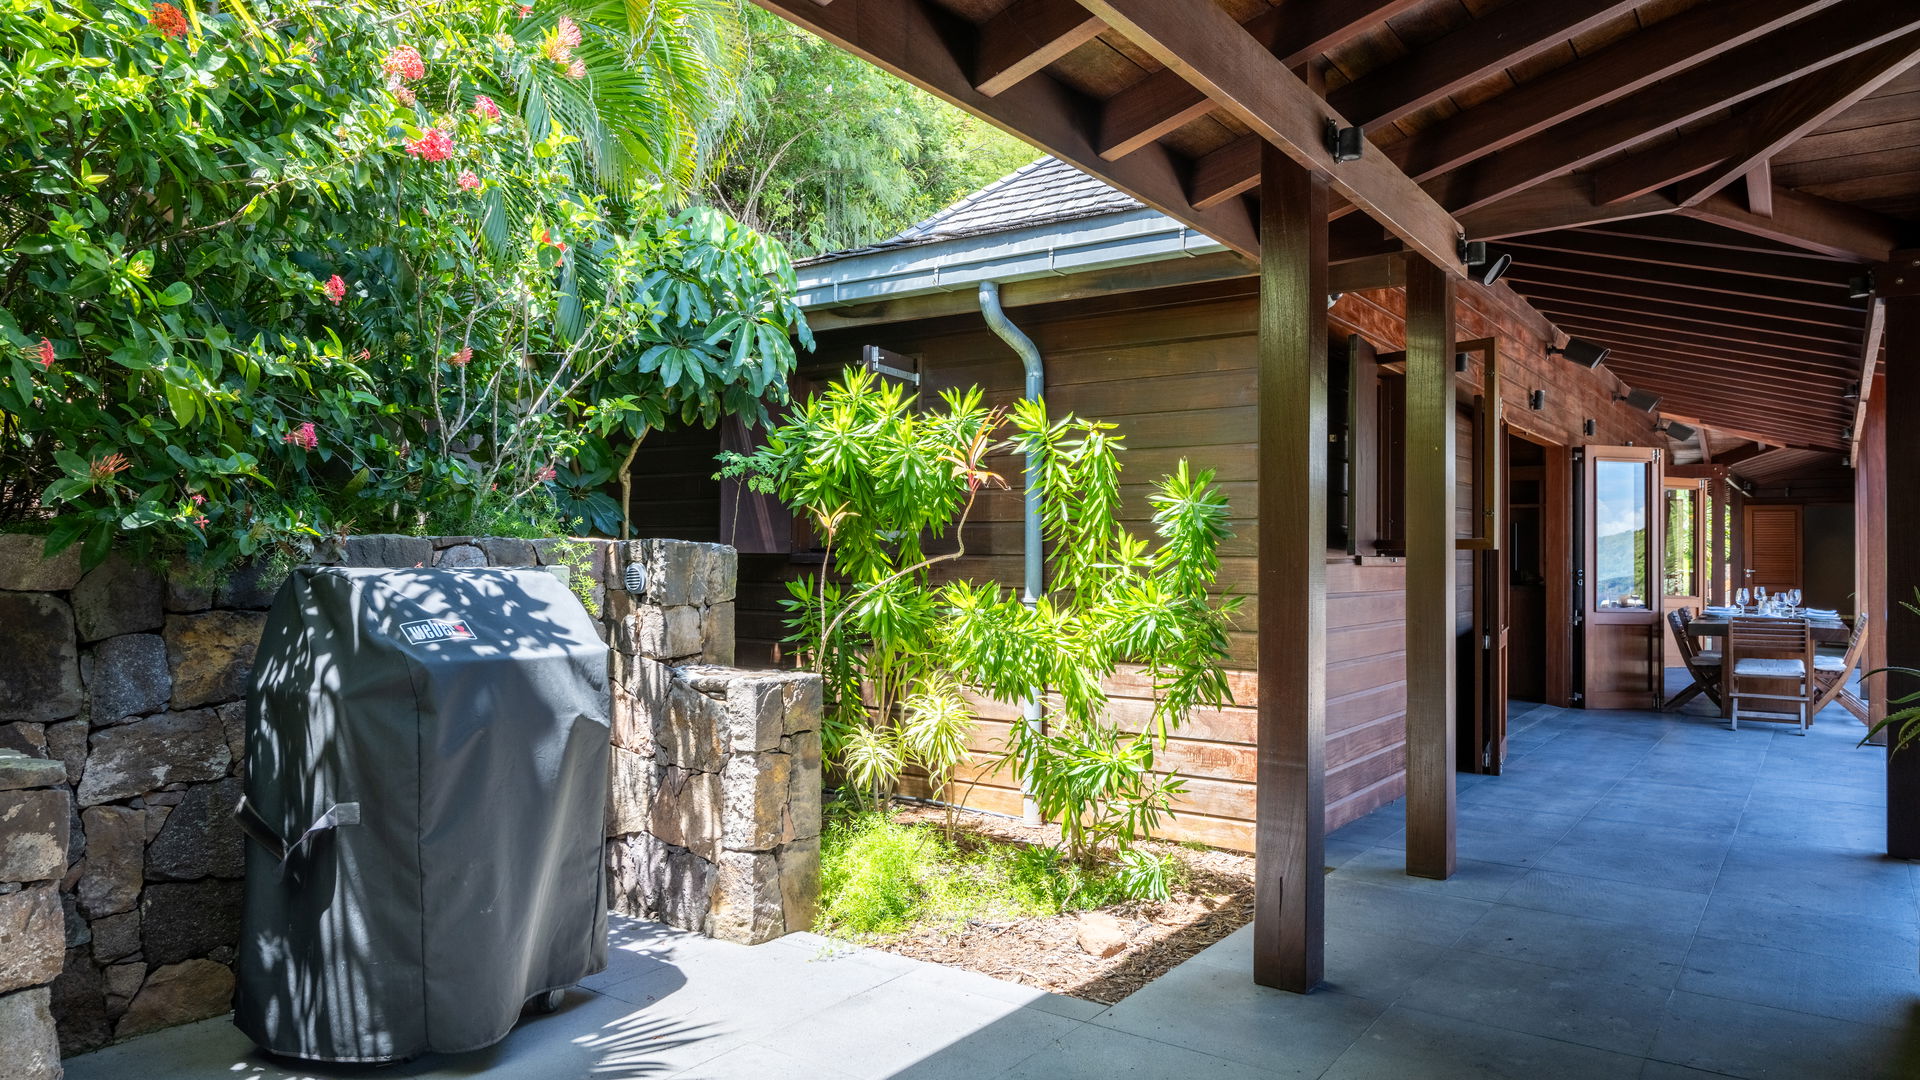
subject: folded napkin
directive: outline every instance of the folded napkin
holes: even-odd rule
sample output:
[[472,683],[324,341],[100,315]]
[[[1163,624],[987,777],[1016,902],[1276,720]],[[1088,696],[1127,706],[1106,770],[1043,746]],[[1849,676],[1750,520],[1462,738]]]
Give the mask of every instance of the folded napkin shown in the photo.
[[1733,606],[1714,606],[1710,605],[1703,608],[1706,613],[1712,615],[1728,615],[1739,614],[1740,608]]
[[1808,608],[1803,610],[1806,616],[1816,618],[1826,618],[1837,619],[1839,615],[1838,611],[1833,609],[1820,609]]

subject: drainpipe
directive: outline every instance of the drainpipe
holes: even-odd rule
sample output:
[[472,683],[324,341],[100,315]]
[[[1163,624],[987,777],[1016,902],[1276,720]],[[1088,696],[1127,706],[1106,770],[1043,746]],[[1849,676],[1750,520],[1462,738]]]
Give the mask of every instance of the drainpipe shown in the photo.
[[[1020,357],[1025,374],[1024,398],[1036,401],[1044,393],[1045,377],[1041,355],[1034,342],[1008,319],[1001,304],[998,283],[986,280],[979,285],[978,301],[981,312],[990,329]],[[1031,610],[1044,591],[1040,493],[1037,462],[1028,454],[1025,467],[1023,560],[1024,564],[1023,603]],[[1022,703],[1022,721],[1031,733],[1038,734],[1041,728],[1041,709],[1037,692]],[[1024,823],[1031,825],[1041,824],[1041,817],[1026,777],[1022,776]]]

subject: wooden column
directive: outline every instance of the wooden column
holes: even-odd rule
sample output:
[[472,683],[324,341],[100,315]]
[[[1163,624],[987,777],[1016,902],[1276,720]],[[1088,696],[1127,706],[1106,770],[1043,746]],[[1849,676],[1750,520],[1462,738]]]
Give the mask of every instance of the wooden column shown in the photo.
[[[1920,669],[1920,617],[1901,602],[1914,602],[1920,582],[1920,562],[1905,551],[1920,534],[1920,424],[1914,421],[1920,414],[1920,294],[1886,298],[1886,374],[1881,402],[1884,409],[1883,423],[1884,530],[1881,539],[1889,556],[1884,559],[1885,663],[1890,666]],[[1887,774],[1887,853],[1895,858],[1920,859],[1920,750],[1889,754]],[[1880,689],[1890,701],[1920,690],[1920,678],[1889,673]]]
[[1406,275],[1406,441],[1405,502],[1406,537],[1407,793],[1407,873],[1445,880],[1455,871],[1455,534],[1454,494],[1455,490],[1454,298],[1453,278],[1439,267],[1420,259],[1409,259]]
[[1723,478],[1716,475],[1709,478],[1706,492],[1708,503],[1705,524],[1708,533],[1706,579],[1702,603],[1716,605],[1725,604],[1726,530],[1727,519],[1726,500],[1727,487]]
[[1260,290],[1258,356],[1258,667],[1259,671],[1254,978],[1259,984],[1301,993],[1320,982],[1324,967],[1324,855],[1325,631],[1328,189],[1325,181],[1266,144],[1262,153]]
[[[1856,615],[1868,618],[1870,631],[1861,667],[1863,673],[1887,667],[1887,622],[1888,618],[1886,513],[1887,507],[1884,379],[1872,389],[1863,409],[1855,453],[1856,574],[1855,599]],[[1862,696],[1868,707],[1867,724],[1878,724],[1887,714],[1884,676],[1862,681]],[[1885,743],[1884,733],[1873,738],[1876,743]]]

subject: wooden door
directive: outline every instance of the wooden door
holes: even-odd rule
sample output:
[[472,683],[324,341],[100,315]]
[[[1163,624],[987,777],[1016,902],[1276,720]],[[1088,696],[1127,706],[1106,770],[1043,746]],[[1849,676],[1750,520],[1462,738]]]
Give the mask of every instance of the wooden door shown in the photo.
[[1746,506],[1743,536],[1746,574],[1744,584],[1750,587],[1764,587],[1770,594],[1783,589],[1803,587],[1802,509],[1800,505],[1763,504]]
[[[1710,522],[1708,481],[1702,478],[1670,478],[1665,480],[1662,510],[1664,517],[1663,613],[1685,608],[1697,612],[1705,604],[1708,591]],[[1666,667],[1682,667],[1684,663],[1672,633],[1663,634]]]
[[1664,672],[1664,616],[1660,599],[1663,557],[1661,498],[1663,487],[1661,450],[1651,447],[1588,446],[1584,450],[1582,508],[1582,595],[1583,705],[1599,709],[1658,709],[1662,699]]

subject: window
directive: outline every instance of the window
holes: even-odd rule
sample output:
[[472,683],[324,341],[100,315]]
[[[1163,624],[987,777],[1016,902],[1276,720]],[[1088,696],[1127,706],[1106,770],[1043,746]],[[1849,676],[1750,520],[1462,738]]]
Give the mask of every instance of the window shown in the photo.
[[1602,460],[1595,462],[1594,522],[1595,598],[1600,610],[1647,610],[1648,604],[1647,557],[1649,553],[1647,492],[1650,464],[1642,461]]
[[1696,565],[1697,529],[1701,527],[1700,489],[1696,487],[1670,487],[1665,490],[1665,595],[1669,597],[1697,597],[1701,595],[1700,581],[1702,568]]

